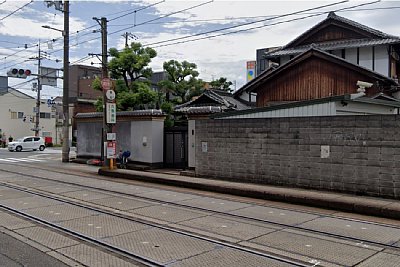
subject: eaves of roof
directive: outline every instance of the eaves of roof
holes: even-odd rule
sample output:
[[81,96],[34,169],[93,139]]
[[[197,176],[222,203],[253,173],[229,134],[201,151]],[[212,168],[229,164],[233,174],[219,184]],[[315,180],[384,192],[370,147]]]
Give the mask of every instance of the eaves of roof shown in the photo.
[[[150,116],[165,116],[165,114],[160,110],[155,109],[152,109],[148,110],[143,110],[127,111],[123,111],[117,112],[117,117],[121,117]],[[91,112],[87,113],[77,113],[74,118],[98,118],[103,117],[103,112]]]
[[352,99],[350,95],[341,95],[339,96],[334,96],[325,98],[315,99],[304,101],[297,101],[289,103],[284,104],[265,107],[256,108],[248,110],[235,111],[227,112],[219,114],[212,115],[211,118],[217,118],[228,117],[238,115],[250,114],[254,113],[270,111],[290,108],[306,106],[311,105],[321,104],[323,103],[341,101],[348,100]]
[[361,97],[353,99],[351,95],[347,94],[348,95],[343,95],[324,98],[303,101],[299,101],[278,105],[268,107],[264,107],[247,110],[235,111],[227,112],[216,114],[211,115],[210,118],[221,118],[249,114],[278,110],[306,106],[326,103],[330,102],[334,102],[345,101],[362,103],[386,106],[400,108],[400,103],[395,101],[389,101],[377,99],[372,99],[368,97]]
[[313,47],[326,51],[329,50],[333,50],[349,48],[353,48],[373,46],[379,45],[396,44],[400,44],[400,38],[392,38],[388,39],[360,39],[348,40],[332,41],[319,43],[315,43],[308,45],[274,51],[265,54],[265,58],[272,58],[280,56],[284,56],[295,55],[302,53]]
[[327,18],[323,20],[309,29],[305,32],[290,42],[285,46],[281,49],[286,49],[293,46],[293,44],[294,44],[306,36],[313,32],[319,28],[324,24],[337,21],[348,25],[356,29],[366,32],[379,38],[394,38],[394,39],[398,38],[398,37],[384,33],[380,31],[354,21],[348,19],[337,15],[333,12],[330,12],[327,17]]

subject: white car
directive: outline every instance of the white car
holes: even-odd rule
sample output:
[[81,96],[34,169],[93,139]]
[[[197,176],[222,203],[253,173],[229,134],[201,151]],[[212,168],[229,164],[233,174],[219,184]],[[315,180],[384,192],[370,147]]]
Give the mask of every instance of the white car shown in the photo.
[[43,151],[45,148],[45,143],[43,138],[42,137],[28,136],[23,138],[22,138],[12,142],[9,142],[8,146],[8,150],[11,151],[15,151],[19,152],[23,150],[32,150],[34,151],[38,150]]

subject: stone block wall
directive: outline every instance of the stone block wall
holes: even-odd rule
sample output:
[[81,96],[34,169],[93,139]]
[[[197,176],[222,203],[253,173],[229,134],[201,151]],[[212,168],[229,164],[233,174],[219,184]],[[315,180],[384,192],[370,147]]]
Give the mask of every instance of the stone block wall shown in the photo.
[[277,185],[343,192],[400,199],[400,115],[374,115],[370,116],[350,116],[250,119],[196,120],[196,176],[205,177],[234,181]]

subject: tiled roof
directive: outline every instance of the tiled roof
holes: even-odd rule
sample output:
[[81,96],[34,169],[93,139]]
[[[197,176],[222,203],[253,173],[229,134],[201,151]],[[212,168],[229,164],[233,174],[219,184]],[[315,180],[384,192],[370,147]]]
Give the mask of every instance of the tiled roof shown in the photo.
[[326,51],[329,50],[334,50],[348,48],[352,48],[372,46],[388,44],[393,44],[400,43],[400,38],[392,38],[388,39],[361,39],[347,40],[333,41],[318,43],[302,46],[284,49],[274,51],[265,54],[265,58],[288,55],[296,55],[304,52],[313,47]]
[[199,107],[182,107],[174,110],[177,112],[179,112],[189,114],[208,114],[219,113],[223,111],[223,110],[221,107],[217,106],[203,106]]
[[317,24],[280,49],[272,51],[266,54],[266,57],[270,57],[286,55],[293,55],[301,53],[307,50],[311,45],[292,47],[295,43],[308,34],[312,32],[323,24],[330,23],[327,21],[336,21],[341,22],[374,35],[375,37],[368,39],[343,40],[312,44],[316,47],[322,50],[331,50],[345,48],[368,46],[378,45],[383,44],[387,44],[400,43],[400,37],[384,33],[380,31],[361,24],[357,22],[348,19],[337,15],[333,12],[330,12],[327,18]]
[[[117,112],[117,117],[136,116],[162,116],[166,115],[160,110],[152,109],[148,110],[143,110],[127,111],[123,111]],[[89,113],[80,113],[76,114],[75,118],[96,118],[103,117],[103,112],[91,112]]]
[[205,104],[196,106],[197,102],[200,97],[207,97],[213,101],[215,101],[217,105],[221,106],[220,111],[229,109],[232,110],[242,110],[252,108],[245,104],[234,98],[232,94],[216,90],[207,90],[198,98],[190,101],[175,107],[175,111],[180,112],[187,112],[189,107],[194,107],[203,108],[198,110],[205,110],[204,108],[215,107],[215,106]]

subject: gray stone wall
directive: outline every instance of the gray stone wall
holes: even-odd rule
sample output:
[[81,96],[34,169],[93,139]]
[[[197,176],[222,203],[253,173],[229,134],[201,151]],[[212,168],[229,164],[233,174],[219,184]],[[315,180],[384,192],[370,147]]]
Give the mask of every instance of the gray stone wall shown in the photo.
[[374,115],[370,116],[305,117],[301,118],[203,120],[196,122],[196,176],[207,177],[234,181],[328,190],[350,193],[400,199],[400,115]]

